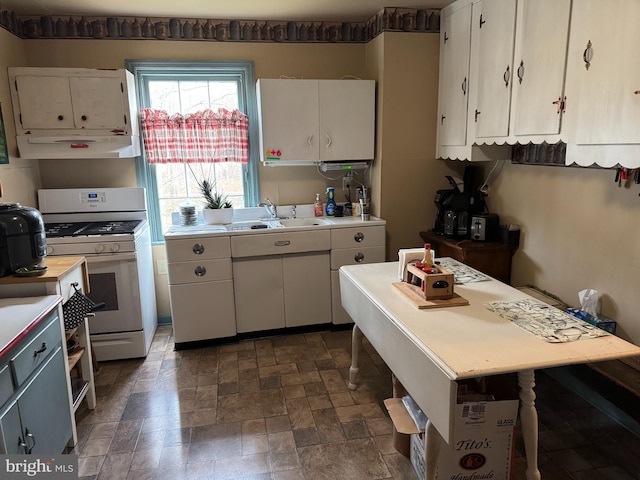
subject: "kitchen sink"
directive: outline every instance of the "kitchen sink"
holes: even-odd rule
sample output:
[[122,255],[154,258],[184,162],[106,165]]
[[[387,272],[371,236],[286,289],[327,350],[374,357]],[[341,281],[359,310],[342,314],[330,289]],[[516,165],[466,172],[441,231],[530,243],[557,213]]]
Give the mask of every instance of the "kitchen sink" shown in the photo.
[[282,219],[279,223],[284,227],[294,227],[315,226],[330,225],[334,223],[330,220],[319,218],[295,218],[291,219]]

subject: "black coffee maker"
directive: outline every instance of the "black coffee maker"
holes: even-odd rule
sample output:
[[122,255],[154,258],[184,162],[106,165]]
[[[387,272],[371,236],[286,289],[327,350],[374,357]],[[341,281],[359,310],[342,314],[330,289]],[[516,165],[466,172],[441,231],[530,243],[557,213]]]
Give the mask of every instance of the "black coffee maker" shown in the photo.
[[485,195],[475,187],[475,166],[466,166],[464,172],[462,191],[453,177],[446,176],[452,188],[447,190],[438,190],[434,200],[437,208],[434,232],[447,238],[458,240],[470,238],[470,223],[472,215],[483,213],[486,211]]

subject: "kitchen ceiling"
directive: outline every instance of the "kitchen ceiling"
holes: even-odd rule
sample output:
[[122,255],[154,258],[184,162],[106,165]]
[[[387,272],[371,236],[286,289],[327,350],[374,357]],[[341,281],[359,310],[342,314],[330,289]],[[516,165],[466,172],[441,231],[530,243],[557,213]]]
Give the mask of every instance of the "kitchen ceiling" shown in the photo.
[[438,9],[450,4],[454,0],[260,0],[233,0],[229,1],[193,0],[69,0],[0,0],[0,6],[21,15],[127,16],[200,18],[311,21],[346,21],[359,22],[368,20],[384,7]]

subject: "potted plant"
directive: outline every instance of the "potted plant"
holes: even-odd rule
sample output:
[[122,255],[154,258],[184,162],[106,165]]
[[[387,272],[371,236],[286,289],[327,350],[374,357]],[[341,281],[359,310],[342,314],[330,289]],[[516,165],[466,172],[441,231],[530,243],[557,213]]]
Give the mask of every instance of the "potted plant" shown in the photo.
[[232,204],[227,195],[215,190],[215,185],[207,179],[196,180],[200,191],[205,202],[203,210],[203,218],[206,224],[226,224],[232,222],[233,213]]

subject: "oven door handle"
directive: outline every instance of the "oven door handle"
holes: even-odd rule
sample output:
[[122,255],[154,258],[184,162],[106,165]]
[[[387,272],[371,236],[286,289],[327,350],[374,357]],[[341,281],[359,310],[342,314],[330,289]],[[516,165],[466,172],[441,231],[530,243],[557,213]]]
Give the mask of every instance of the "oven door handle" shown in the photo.
[[118,261],[136,261],[136,252],[128,252],[126,253],[111,254],[93,255],[84,255],[89,263],[102,263]]

